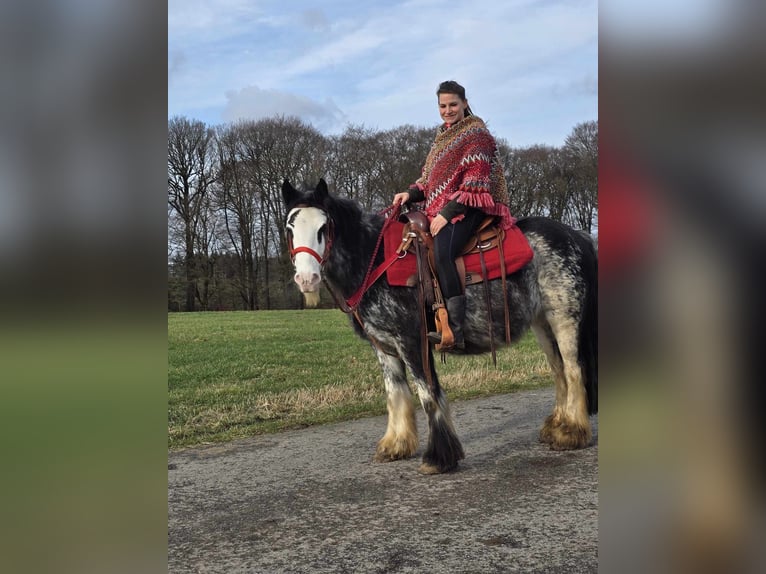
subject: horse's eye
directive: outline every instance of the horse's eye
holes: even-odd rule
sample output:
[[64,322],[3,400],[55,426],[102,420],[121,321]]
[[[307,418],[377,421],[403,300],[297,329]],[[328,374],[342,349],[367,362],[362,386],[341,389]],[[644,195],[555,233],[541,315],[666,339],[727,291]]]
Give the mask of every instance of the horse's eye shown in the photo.
[[320,242],[322,241],[322,237],[324,234],[328,225],[324,224],[319,229],[317,233],[317,241]]

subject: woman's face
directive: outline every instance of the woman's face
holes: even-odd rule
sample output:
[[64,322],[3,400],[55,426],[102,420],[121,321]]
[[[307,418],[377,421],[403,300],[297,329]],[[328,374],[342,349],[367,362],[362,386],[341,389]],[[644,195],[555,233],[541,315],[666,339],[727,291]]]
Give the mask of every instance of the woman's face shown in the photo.
[[443,93],[438,95],[438,105],[440,114],[443,121],[448,124],[451,125],[461,120],[465,117],[465,111],[468,105],[467,101],[463,101],[457,94],[449,94]]

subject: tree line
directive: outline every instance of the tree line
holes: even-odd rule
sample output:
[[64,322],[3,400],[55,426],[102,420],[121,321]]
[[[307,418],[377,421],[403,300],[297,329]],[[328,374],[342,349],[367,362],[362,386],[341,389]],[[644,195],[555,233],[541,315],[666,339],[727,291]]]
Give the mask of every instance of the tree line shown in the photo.
[[[172,311],[216,310],[242,310],[299,308],[303,297],[290,285],[292,272],[284,231],[285,214],[281,196],[281,183],[287,177],[298,188],[312,188],[322,176],[334,194],[354,199],[368,211],[378,211],[389,205],[395,192],[406,190],[418,177],[434,137],[435,127],[402,126],[381,132],[358,126],[349,126],[339,135],[326,136],[296,117],[278,117],[213,126],[178,115],[168,121],[168,309]],[[503,138],[497,138],[510,194],[510,210],[516,216],[545,215],[591,233],[597,229],[598,123],[592,120],[575,125],[562,147],[538,145],[514,149]]]

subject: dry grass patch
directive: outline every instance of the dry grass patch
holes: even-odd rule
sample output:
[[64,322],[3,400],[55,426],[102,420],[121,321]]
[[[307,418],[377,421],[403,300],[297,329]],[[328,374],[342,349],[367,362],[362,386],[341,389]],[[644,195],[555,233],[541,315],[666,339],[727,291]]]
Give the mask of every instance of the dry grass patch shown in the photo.
[[520,350],[516,347],[497,350],[497,366],[493,366],[490,355],[474,357],[456,357],[448,359],[448,364],[440,368],[440,380],[450,399],[455,400],[541,387],[553,383],[547,361],[541,351],[535,347]]
[[369,414],[382,414],[385,410],[385,401],[382,388],[349,384],[339,384],[325,387],[293,389],[282,393],[270,392],[251,395],[244,400],[203,407],[185,417],[183,421],[169,427],[170,443],[176,446],[216,442],[318,423],[347,419]]
[[265,413],[288,413],[292,416],[296,417],[323,410],[332,409],[359,402],[375,402],[381,397],[380,389],[374,389],[367,387],[360,388],[356,385],[346,384],[314,389],[307,388],[290,391],[286,393],[264,396],[257,408]]

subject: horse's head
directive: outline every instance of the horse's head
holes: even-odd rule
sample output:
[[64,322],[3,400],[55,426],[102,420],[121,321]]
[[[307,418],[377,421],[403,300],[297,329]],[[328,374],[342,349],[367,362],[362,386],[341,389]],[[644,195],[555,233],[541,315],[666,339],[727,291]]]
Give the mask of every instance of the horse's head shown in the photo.
[[286,179],[283,183],[282,192],[287,212],[286,230],[288,245],[295,270],[294,279],[303,294],[307,306],[312,307],[318,305],[322,266],[329,254],[332,242],[332,221],[324,207],[329,197],[326,182],[322,178],[314,190],[304,193],[297,190]]

